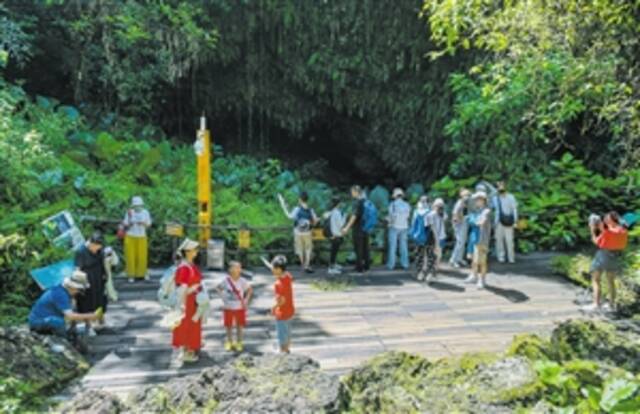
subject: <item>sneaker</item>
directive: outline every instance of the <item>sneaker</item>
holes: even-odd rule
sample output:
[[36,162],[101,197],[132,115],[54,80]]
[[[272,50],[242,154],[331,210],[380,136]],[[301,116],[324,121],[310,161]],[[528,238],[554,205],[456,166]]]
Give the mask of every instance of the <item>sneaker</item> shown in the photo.
[[228,341],[226,341],[224,345],[224,350],[228,352],[233,351],[234,347],[234,344],[232,342]]
[[454,263],[453,262],[452,266],[457,269],[461,268],[461,267],[460,263],[456,263],[458,262]]
[[305,272],[309,274],[315,273],[314,272],[314,271],[312,267],[309,267],[305,269]]
[[200,359],[199,358],[195,353],[191,352],[185,352],[182,357],[182,361],[185,362],[196,362]]
[[338,275],[342,272],[340,270],[334,267],[329,267],[328,271],[326,272],[330,275]]
[[97,335],[97,333],[93,327],[92,327],[87,330],[87,335],[90,337],[96,337]]
[[428,284],[430,284],[435,278],[436,277],[432,274],[430,274],[425,278],[425,282]]
[[340,264],[335,264],[335,266],[334,266],[337,270],[341,271],[343,270],[343,266],[339,265]]
[[608,302],[602,306],[602,310],[606,312],[613,312],[613,313],[617,312],[617,305],[615,304],[611,304]]
[[498,258],[498,262],[501,263],[505,263],[505,259],[503,258]]
[[147,274],[144,276],[144,280],[146,281],[150,281],[151,279],[149,274]]
[[130,277],[128,279],[128,283],[133,284],[134,282],[134,278]]
[[464,281],[464,283],[471,284],[476,282],[477,281],[477,277],[474,275],[469,275]]
[[244,348],[242,342],[238,342],[236,343],[235,343],[234,347],[237,352],[242,352]]
[[425,276],[423,272],[421,270],[417,275],[417,277],[416,277],[418,281],[423,281],[425,278]]
[[596,312],[601,310],[601,307],[598,305],[594,303],[590,303],[592,304],[582,306],[581,309],[582,310],[586,312]]
[[477,284],[477,288],[480,289],[484,289],[485,287],[485,283],[483,279],[478,279]]

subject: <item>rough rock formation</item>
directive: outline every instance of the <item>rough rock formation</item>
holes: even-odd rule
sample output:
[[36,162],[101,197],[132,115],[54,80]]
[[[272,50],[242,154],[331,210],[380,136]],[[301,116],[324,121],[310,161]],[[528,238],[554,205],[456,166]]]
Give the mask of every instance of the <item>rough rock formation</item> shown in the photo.
[[23,327],[12,327],[10,328],[0,328],[0,412],[12,412],[39,411],[45,403],[46,397],[54,393],[70,381],[86,372],[89,367],[83,356],[74,350],[68,342],[63,339],[35,334]]
[[4,378],[11,377],[30,383],[35,390],[42,390],[56,388],[68,381],[79,376],[88,370],[89,366],[85,359],[64,339],[51,336],[44,336],[33,333],[24,327],[12,327],[10,328],[0,328],[0,377]]
[[60,414],[118,414],[126,411],[126,407],[120,399],[113,395],[103,391],[95,390],[90,390],[82,393],[77,396],[70,402],[64,405],[60,410]]
[[455,359],[446,359],[431,363],[420,357],[400,352],[393,352],[378,356],[355,370],[344,379],[347,391],[347,404],[349,409],[355,412],[413,412],[434,413],[457,412],[481,412],[504,413],[511,412],[515,402],[536,397],[541,389],[535,372],[528,360],[522,357],[500,357],[488,354],[471,354]]
[[[62,407],[63,412],[83,412],[82,409],[92,407],[93,411],[84,411],[108,414],[129,413],[163,413],[167,412],[188,413],[238,413],[242,412],[261,413],[334,413],[340,411],[342,402],[342,388],[338,378],[321,371],[317,363],[308,357],[296,355],[268,355],[256,357],[248,355],[243,355],[225,365],[205,369],[199,374],[172,380],[165,384],[147,387],[129,396],[125,403],[103,393],[96,394],[91,391],[81,393]],[[94,399],[98,401],[97,405],[91,407],[90,402]]]

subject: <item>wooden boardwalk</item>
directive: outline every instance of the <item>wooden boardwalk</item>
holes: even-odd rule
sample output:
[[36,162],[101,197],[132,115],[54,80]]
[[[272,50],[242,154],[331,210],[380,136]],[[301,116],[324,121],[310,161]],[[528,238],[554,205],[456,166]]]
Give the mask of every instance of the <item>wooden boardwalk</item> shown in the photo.
[[[489,275],[489,287],[483,291],[463,283],[464,273],[447,268],[432,287],[419,283],[405,273],[378,270],[360,278],[351,277],[352,285],[344,291],[318,291],[312,281],[325,278],[324,271],[308,276],[294,271],[294,286],[297,314],[293,327],[293,352],[312,356],[328,371],[342,373],[376,354],[390,350],[400,350],[417,353],[430,358],[455,355],[470,351],[496,351],[504,349],[515,334],[527,332],[548,333],[556,321],[582,316],[574,301],[580,289],[567,282],[550,275],[548,268],[549,255],[539,254],[525,257],[516,265],[493,265],[494,272]],[[170,332],[158,325],[163,314],[155,298],[160,273],[155,271],[151,282],[140,282],[131,285],[122,280],[117,283],[120,294],[120,302],[110,305],[108,316],[113,328],[91,340],[94,365],[80,385],[84,388],[101,388],[116,392],[125,392],[142,385],[163,381],[173,377],[197,372],[204,367],[223,362],[233,356],[222,349],[224,330],[221,324],[220,300],[214,300],[214,311],[204,327],[205,346],[199,363],[178,368],[171,364]],[[245,341],[246,352],[255,353],[275,352],[274,324],[268,313],[273,300],[271,291],[272,275],[261,271],[251,276],[256,295],[251,305]],[[211,286],[224,275],[219,272],[206,272],[207,283]]]

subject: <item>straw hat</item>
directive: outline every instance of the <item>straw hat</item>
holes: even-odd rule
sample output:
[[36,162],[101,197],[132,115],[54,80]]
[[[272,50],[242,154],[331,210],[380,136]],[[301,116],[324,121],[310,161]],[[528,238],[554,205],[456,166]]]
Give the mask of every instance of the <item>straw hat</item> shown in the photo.
[[88,289],[90,286],[87,275],[86,273],[80,270],[74,270],[72,274],[63,280],[63,286],[66,288],[71,288],[83,290]]
[[132,199],[131,203],[131,207],[140,207],[144,206],[144,202],[141,196],[134,196]]
[[188,238],[186,238],[181,244],[178,248],[178,251],[188,251],[197,249],[199,247],[199,243]]
[[400,188],[396,188],[393,190],[392,197],[393,198],[395,199],[400,197],[404,197],[404,193],[402,189]]

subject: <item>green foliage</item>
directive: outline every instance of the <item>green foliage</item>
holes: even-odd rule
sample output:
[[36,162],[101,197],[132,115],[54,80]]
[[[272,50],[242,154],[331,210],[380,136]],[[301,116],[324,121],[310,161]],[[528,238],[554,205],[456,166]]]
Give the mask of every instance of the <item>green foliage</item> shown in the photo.
[[[46,239],[40,226],[42,220],[64,209],[70,209],[79,220],[83,215],[120,220],[124,216],[133,195],[143,196],[156,224],[150,231],[151,264],[168,264],[172,253],[172,240],[164,235],[164,229],[160,224],[168,221],[192,224],[196,222],[196,186],[195,155],[191,146],[175,145],[167,140],[151,141],[138,138],[132,133],[139,128],[117,128],[107,131],[91,130],[75,108],[61,106],[55,100],[40,97],[33,103],[20,88],[0,79],[0,161],[5,167],[0,170],[0,289],[2,324],[13,323],[22,320],[37,289],[28,273],[30,269],[48,264],[69,254],[55,249]],[[245,156],[222,156],[219,150],[213,163],[214,224],[262,226],[291,225],[277,203],[276,194],[281,193],[294,204],[301,190],[308,190],[312,205],[320,212],[324,211],[333,191],[324,183],[302,179],[298,173],[284,169],[278,160],[259,161]],[[252,234],[252,247],[290,249],[291,232],[268,233],[263,231]],[[83,222],[85,234],[95,228],[103,229],[109,243],[119,246],[115,238],[116,224]],[[224,232],[213,236],[225,239],[229,247],[236,246],[236,232]]]
[[462,174],[486,172],[502,173],[533,172],[551,156],[570,151],[601,171],[616,172],[620,162],[632,167],[639,158],[637,139],[640,134],[640,108],[638,104],[638,61],[631,56],[637,56],[639,51],[637,39],[640,29],[640,3],[636,1],[612,0],[585,2],[580,0],[491,2],[474,0],[455,1],[443,0],[424,0],[423,14],[428,19],[432,40],[443,49],[432,54],[433,59],[450,53],[458,55],[469,49],[482,51],[486,57],[468,71],[452,75],[450,83],[455,95],[454,116],[446,127],[446,132],[458,157],[452,167],[453,173]]
[[30,382],[21,380],[10,375],[9,377],[0,378],[0,412],[8,414],[17,414],[31,411],[36,412],[42,409],[45,400],[39,391]]
[[[518,202],[520,216],[526,220],[526,227],[520,229],[517,238],[520,251],[526,252],[536,249],[558,250],[571,249],[590,243],[590,235],[587,221],[591,213],[603,214],[614,209],[621,213],[640,210],[640,200],[638,170],[630,170],[616,177],[607,177],[587,169],[581,161],[567,153],[558,160],[553,161],[529,174],[524,172],[516,173],[508,177],[510,188]],[[457,180],[448,176],[432,185],[432,192],[436,195],[444,196],[448,199],[455,199],[460,188],[464,187],[471,188],[482,178],[495,182],[500,176],[488,174],[482,177],[470,177]]]

